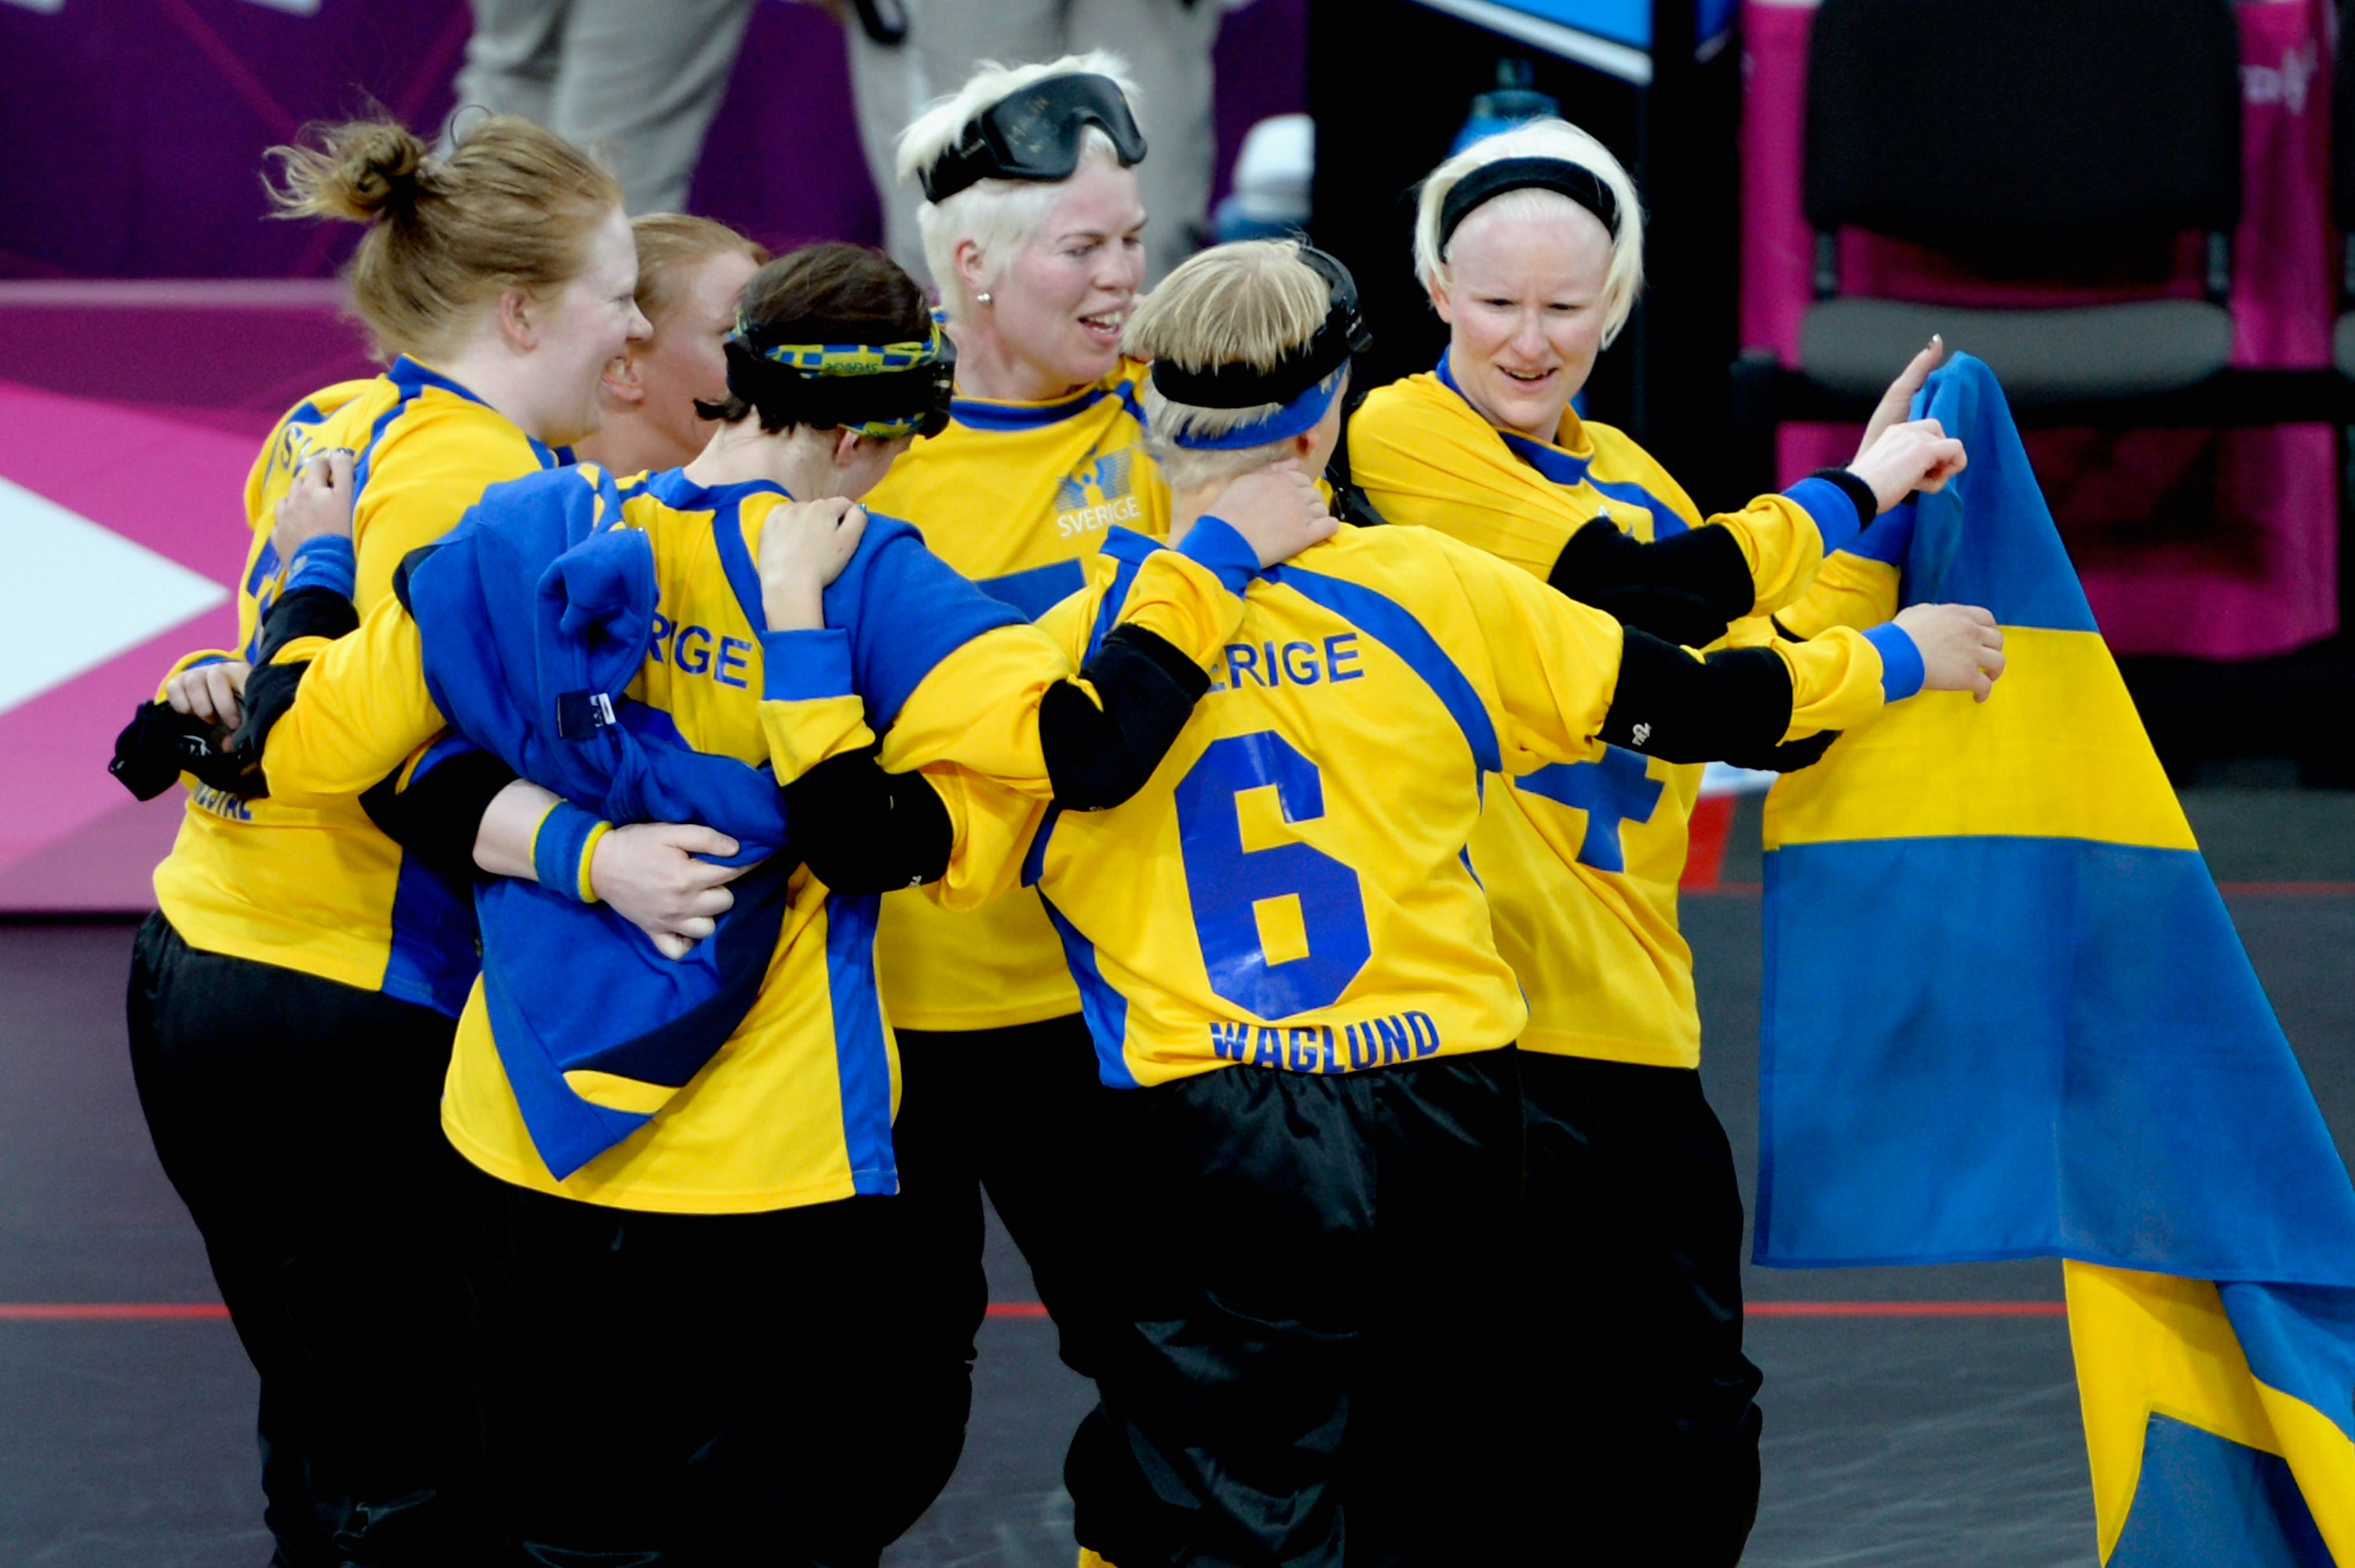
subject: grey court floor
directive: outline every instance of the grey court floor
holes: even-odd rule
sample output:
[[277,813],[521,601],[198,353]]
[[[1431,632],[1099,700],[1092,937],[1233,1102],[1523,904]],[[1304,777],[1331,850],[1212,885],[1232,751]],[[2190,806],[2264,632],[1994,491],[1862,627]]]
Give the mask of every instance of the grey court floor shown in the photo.
[[[1752,1353],[1766,1372],[1765,1499],[1747,1563],[1767,1564],[2084,1566],[2094,1563],[2092,1516],[2064,1322],[2057,1318],[1881,1319],[1753,1316]],[[269,1557],[254,1472],[252,1377],[226,1320],[0,1320],[0,1568],[259,1568]],[[214,1296],[198,1239],[156,1165],[131,1092],[119,1006],[131,927],[127,923],[0,924],[0,1304],[204,1301]],[[1073,1557],[1059,1474],[1062,1443],[1091,1396],[1055,1359],[1048,1323],[1017,1317],[991,1319],[982,1339],[974,1420],[963,1465],[936,1507],[886,1558],[894,1568],[1067,1568]],[[2346,1152],[2355,1151],[2355,904],[2343,888],[2232,893],[2235,919]],[[2213,789],[2186,798],[2221,881],[2355,883],[2355,795]],[[1697,954],[1707,1039],[1705,1076],[1746,1171],[1754,1162],[1759,907],[1755,895],[1737,891],[1689,899],[1685,923]],[[1753,1301],[1913,1299],[2058,1300],[2058,1266],[2028,1264],[1966,1268],[1750,1274]],[[1032,1298],[1026,1270],[1000,1234],[992,1238],[992,1294],[1012,1303]],[[1754,880],[1756,860],[1735,852],[1727,876]]]

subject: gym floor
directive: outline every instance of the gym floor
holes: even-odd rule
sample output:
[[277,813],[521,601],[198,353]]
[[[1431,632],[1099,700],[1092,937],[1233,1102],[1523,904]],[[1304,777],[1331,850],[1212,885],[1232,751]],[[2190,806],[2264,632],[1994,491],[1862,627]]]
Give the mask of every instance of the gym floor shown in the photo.
[[[257,1568],[266,1560],[252,1429],[255,1382],[216,1299],[200,1242],[154,1159],[126,1069],[121,1005],[131,922],[0,923],[0,1563],[57,1568]],[[2096,1552],[2057,1263],[1750,1275],[1752,1354],[1765,1370],[1765,1499],[1746,1562],[1764,1564],[2091,1566]],[[2346,1155],[2355,1148],[2355,793],[2204,788],[2184,797],[2241,932]],[[1062,1446],[1090,1394],[1059,1362],[1019,1256],[994,1229],[989,1262],[996,1310],[985,1328],[964,1462],[933,1510],[885,1559],[898,1568],[1067,1568],[1073,1557],[1060,1472]],[[1707,1034],[1705,1077],[1746,1172],[1754,1166],[1759,911],[1755,852],[1730,853],[1727,890],[1687,900]],[[1754,803],[1746,803],[1732,842],[1755,844]],[[1972,1304],[1926,1316],[1902,1303]]]

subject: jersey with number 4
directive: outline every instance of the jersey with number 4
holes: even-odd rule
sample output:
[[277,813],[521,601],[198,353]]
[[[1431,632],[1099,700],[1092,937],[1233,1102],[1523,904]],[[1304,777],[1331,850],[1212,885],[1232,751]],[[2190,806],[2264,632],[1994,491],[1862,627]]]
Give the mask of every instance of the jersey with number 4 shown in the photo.
[[[1484,773],[1516,773],[1592,756],[1614,694],[1623,643],[1619,624],[1521,572],[1427,529],[1347,530],[1251,582],[1241,623],[1212,667],[1214,683],[1160,768],[1140,794],[1113,810],[1050,813],[1032,843],[1023,874],[1042,893],[1077,980],[1105,1083],[1133,1088],[1239,1064],[1304,1073],[1348,1073],[1501,1047],[1516,1039],[1528,1014],[1518,982],[1496,948],[1486,898],[1465,853],[1481,809]],[[1039,626],[1083,659],[1102,620],[1084,596],[1048,612]],[[1115,535],[1103,549],[1125,562],[1141,556],[1146,542]]]

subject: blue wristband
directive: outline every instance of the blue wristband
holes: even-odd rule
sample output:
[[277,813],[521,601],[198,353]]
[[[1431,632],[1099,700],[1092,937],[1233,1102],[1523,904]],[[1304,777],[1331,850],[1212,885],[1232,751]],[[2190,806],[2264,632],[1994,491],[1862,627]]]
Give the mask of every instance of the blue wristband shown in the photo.
[[1864,639],[1877,649],[1883,663],[1881,682],[1885,704],[1909,698],[1922,690],[1927,673],[1921,652],[1911,636],[1892,621],[1881,624],[1863,633]]
[[303,588],[326,588],[347,599],[353,595],[356,585],[356,554],[351,539],[338,535],[318,535],[305,542],[296,551],[282,590],[288,594]]
[[1878,514],[1877,501],[1867,510],[1863,502],[1871,500],[1871,491],[1859,480],[1840,471],[1823,471],[1799,481],[1784,493],[1785,498],[1801,505],[1817,527],[1822,543],[1822,553],[1828,556],[1853,540]]
[[538,879],[542,886],[584,903],[592,902],[585,860],[595,840],[609,826],[595,815],[567,801],[559,801],[542,819],[533,839],[533,860]]
[[854,694],[851,634],[845,629],[811,629],[764,632],[760,635],[762,655],[762,701],[791,701]]
[[1197,520],[1179,546],[1179,553],[1213,572],[1230,591],[1240,597],[1262,570],[1256,549],[1231,524],[1215,515],[1206,514]]

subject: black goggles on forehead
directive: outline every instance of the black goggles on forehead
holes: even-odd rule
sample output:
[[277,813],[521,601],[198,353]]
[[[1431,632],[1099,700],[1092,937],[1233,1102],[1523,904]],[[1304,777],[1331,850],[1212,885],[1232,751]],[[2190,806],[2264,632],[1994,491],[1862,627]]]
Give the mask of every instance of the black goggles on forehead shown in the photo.
[[1245,364],[1230,364],[1201,371],[1188,371],[1165,362],[1156,362],[1152,372],[1155,387],[1170,400],[1200,408],[1232,408],[1288,402],[1320,383],[1372,344],[1370,334],[1364,321],[1353,276],[1338,260],[1304,242],[1299,245],[1299,259],[1324,278],[1328,287],[1327,314],[1313,337],[1264,371]]
[[956,142],[919,176],[926,199],[937,203],[988,177],[1050,183],[1069,178],[1078,168],[1085,126],[1095,125],[1108,136],[1124,167],[1142,162],[1147,147],[1124,94],[1110,78],[1097,74],[1072,74],[1044,78],[1002,99],[967,124]]

